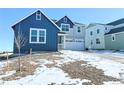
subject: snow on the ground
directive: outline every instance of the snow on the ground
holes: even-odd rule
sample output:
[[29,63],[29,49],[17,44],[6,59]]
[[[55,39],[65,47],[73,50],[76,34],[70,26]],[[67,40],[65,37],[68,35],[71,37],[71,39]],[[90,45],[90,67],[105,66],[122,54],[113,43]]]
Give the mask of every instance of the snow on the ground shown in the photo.
[[53,64],[53,62],[51,61],[49,61],[45,59],[39,59],[38,61],[42,63],[43,65],[48,64]]
[[[38,60],[41,61],[42,64],[40,65],[43,67],[37,68],[37,69],[34,75],[30,75],[26,77],[22,78],[18,80],[6,81],[0,80],[0,86],[1,84],[4,85],[41,85],[56,84],[58,85],[63,84],[74,84],[83,85],[81,84],[87,82],[91,82],[90,80],[82,79],[84,80],[76,79],[72,79],[65,73],[60,69],[55,67],[53,68],[48,68],[45,66],[43,65],[47,64],[51,64],[54,63],[45,59],[40,59],[42,60]],[[13,72],[9,73],[7,75],[3,75],[0,77],[3,77],[8,76],[13,74],[15,72],[11,73]]]
[[[19,84],[20,85],[36,85],[41,85],[56,84],[60,85],[61,84],[81,84],[85,82],[90,82],[90,80],[86,80],[74,79],[69,78],[67,74],[65,73],[60,69],[55,67],[49,68],[46,67],[45,64],[53,64],[54,62],[46,60],[47,59],[39,59],[38,61],[40,62],[41,66],[42,67],[37,68],[36,73],[35,71],[34,75],[30,75],[26,77],[22,78],[18,80],[8,81],[4,81],[0,80],[0,84],[4,84],[11,85],[15,84],[15,85]],[[87,64],[92,64],[90,65],[97,67],[95,68],[102,69],[106,75],[121,79],[120,78],[119,73],[124,73],[124,64],[110,60],[98,57],[98,56],[91,53],[87,53],[80,51],[74,51],[62,50],[64,51],[59,51],[63,54],[61,55],[55,55],[58,56],[63,57],[63,59],[57,60],[55,60],[57,66],[61,66],[61,64],[83,60],[87,62]],[[118,82],[104,82],[104,84],[118,84]],[[33,61],[32,64],[34,63]],[[109,51],[108,53],[110,53]],[[0,64],[2,64],[1,62]],[[107,51],[106,52],[107,54]]]
[[37,70],[35,74],[36,75],[28,76],[19,80],[7,81],[2,81],[1,79],[0,84],[4,85],[2,84],[7,85],[5,84],[10,85],[18,85],[16,84],[23,85],[41,85],[56,84],[58,85],[63,84],[80,84],[80,85],[85,82],[90,82],[90,80],[85,80],[87,79],[82,80],[78,79],[72,79],[66,76],[68,75],[66,74],[61,70],[57,68],[53,67],[55,68],[48,68],[44,66],[44,67],[37,69]]
[[117,57],[124,58],[124,51],[118,51],[106,50],[99,50],[101,51],[97,50],[90,50],[88,51],[93,53],[100,54],[104,54],[111,55]]
[[4,74],[5,75],[0,75],[0,78],[6,77],[12,75],[16,73],[15,69],[14,71],[9,71]]
[[[0,56],[7,56],[7,53],[3,53],[5,54],[0,54]],[[8,56],[14,54],[12,53],[8,53]]]
[[99,69],[102,69],[103,70],[105,75],[111,76],[117,78],[121,79],[119,78],[121,78],[119,74],[120,73],[124,73],[124,64],[118,62],[114,62],[116,61],[101,58],[91,53],[92,54],[87,54],[83,52],[73,51],[62,51],[62,53],[69,57],[73,59],[83,60],[87,62],[87,63],[92,65],[93,66],[94,66]]
[[104,82],[105,85],[119,85],[123,83],[119,82],[116,82],[110,81],[108,82]]

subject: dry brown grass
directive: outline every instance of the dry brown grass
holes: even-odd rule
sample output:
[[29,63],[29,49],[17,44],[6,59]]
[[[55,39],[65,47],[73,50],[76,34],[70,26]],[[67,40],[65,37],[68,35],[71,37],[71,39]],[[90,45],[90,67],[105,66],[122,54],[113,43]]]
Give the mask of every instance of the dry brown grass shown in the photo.
[[[33,55],[33,57],[31,58],[36,59],[45,59],[51,61],[63,59],[63,57],[59,57],[58,55],[60,55],[60,53],[47,53],[45,54]],[[56,55],[57,55],[58,56],[56,56]]]
[[22,59],[21,62],[21,72],[19,69],[18,60],[15,61],[8,64],[9,65],[7,69],[7,64],[4,68],[3,66],[3,69],[2,69],[5,74],[7,71],[11,71],[15,70],[17,72],[14,74],[6,77],[0,78],[3,80],[7,80],[5,81],[11,80],[15,80],[19,79],[28,75],[33,75],[36,70],[36,69],[38,66],[38,64],[30,64],[32,63],[28,61],[28,56],[26,59],[26,57]]
[[67,64],[63,64],[61,68],[65,73],[68,73],[69,77],[74,78],[80,78],[82,80],[83,79],[87,79],[92,81],[88,83],[89,84],[87,85],[92,84],[98,85],[103,84],[104,81],[121,81],[117,79],[110,76],[108,76],[104,75],[104,72],[100,69],[95,68],[97,67],[93,67],[90,65],[82,65],[81,67],[81,64],[85,64],[87,63],[83,61],[80,61],[76,62]]
[[[54,53],[45,53],[41,54],[43,53],[36,55],[38,54],[32,54],[31,58],[30,60],[30,55],[26,55],[21,57],[21,71],[19,71],[18,58],[15,58],[15,60],[11,60],[12,62],[7,65],[3,67],[1,71],[4,73],[8,72],[6,71],[11,71],[15,70],[17,72],[14,74],[6,77],[0,78],[3,80],[7,80],[5,81],[11,80],[15,80],[19,79],[23,77],[25,77],[29,75],[33,75],[36,70],[37,67],[40,67],[40,61],[39,63],[38,59],[45,59],[51,61],[55,62],[54,61],[54,60],[58,60],[62,59],[62,57],[58,57],[59,54],[60,56],[60,53],[52,52]],[[50,68],[54,66],[55,66],[56,63],[52,63],[54,64],[46,64],[47,67]],[[32,62],[29,61],[31,60]],[[34,64],[31,63],[33,62]],[[55,56],[56,54],[57,56]]]

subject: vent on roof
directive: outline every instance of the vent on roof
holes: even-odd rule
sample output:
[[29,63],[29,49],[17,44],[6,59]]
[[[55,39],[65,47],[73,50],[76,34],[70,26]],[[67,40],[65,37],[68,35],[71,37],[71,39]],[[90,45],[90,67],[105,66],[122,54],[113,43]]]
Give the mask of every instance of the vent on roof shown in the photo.
[[67,18],[66,17],[63,19],[65,23],[66,21],[67,23]]
[[42,12],[38,11],[36,13],[36,20],[41,20],[41,13]]

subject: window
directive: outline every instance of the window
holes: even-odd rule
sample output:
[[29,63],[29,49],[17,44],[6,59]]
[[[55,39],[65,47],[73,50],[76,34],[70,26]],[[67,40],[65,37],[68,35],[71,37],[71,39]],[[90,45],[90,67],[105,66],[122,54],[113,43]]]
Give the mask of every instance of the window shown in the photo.
[[67,23],[67,18],[66,17],[63,19],[65,23],[66,21]]
[[41,13],[42,12],[38,11],[36,13],[36,20],[41,20]]
[[37,42],[37,30],[32,30],[31,33],[31,42]]
[[100,30],[98,28],[97,30],[97,34],[99,34]]
[[105,30],[107,30],[107,27],[105,27]]
[[90,33],[91,37],[93,34],[92,30]]
[[79,33],[80,31],[81,33],[81,28],[80,27],[77,28]]
[[91,39],[91,45],[93,45],[93,41]]
[[115,34],[113,34],[111,35],[112,41],[115,41]]
[[45,31],[39,30],[39,42],[44,42],[45,40]]
[[61,27],[62,31],[69,31],[70,27],[70,25],[68,24],[61,24]]
[[100,44],[100,39],[98,37],[96,40],[96,44]]
[[31,28],[30,31],[30,43],[46,43],[46,29],[41,29]]

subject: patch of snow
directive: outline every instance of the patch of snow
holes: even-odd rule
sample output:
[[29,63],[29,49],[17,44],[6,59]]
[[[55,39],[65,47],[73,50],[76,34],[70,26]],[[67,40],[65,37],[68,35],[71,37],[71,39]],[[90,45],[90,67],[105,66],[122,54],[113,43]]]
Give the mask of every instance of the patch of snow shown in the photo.
[[121,85],[123,83],[120,82],[111,81],[107,82],[104,82],[104,85]]
[[0,78],[6,77],[12,75],[16,73],[15,69],[14,71],[9,71],[4,74],[6,75],[0,75]]
[[[95,67],[99,69],[102,69],[103,70],[105,75],[111,76],[117,78],[121,79],[120,78],[119,72],[120,73],[124,73],[124,64],[114,61],[106,59],[101,58],[96,55],[92,54],[93,53],[89,54],[85,53],[76,51],[67,51],[67,53],[64,49],[64,51],[60,51],[64,54],[65,54],[65,58],[67,55],[68,57],[73,59],[74,61],[74,59],[83,60],[87,62],[89,64],[90,64]],[[107,50],[106,53],[108,53]]]
[[[79,85],[83,83],[84,82],[92,82],[89,80],[71,79],[69,76],[60,69],[55,67],[51,68],[47,68],[47,67],[43,65],[48,64],[53,64],[54,62],[44,59],[38,59],[39,62],[42,66],[38,68],[34,74],[35,75],[30,75],[26,77],[22,78],[18,80],[8,81],[2,81],[1,79],[0,84],[14,85],[12,84],[18,85],[16,84],[23,85],[40,85],[57,84],[57,85],[64,84],[79,84]],[[57,66],[60,66],[65,63],[68,64],[68,63],[83,60],[87,62],[86,66],[88,64],[89,64],[99,69],[101,69],[103,70],[105,75],[111,76],[117,78],[121,78],[119,74],[120,73],[124,73],[124,64],[114,61],[98,57],[98,55],[94,55],[94,53],[87,53],[80,51],[74,51],[64,50],[59,52],[63,53],[59,56],[64,58],[59,60],[54,60],[57,64]],[[119,82],[104,82],[104,84],[119,84]],[[103,51],[103,53],[114,54],[110,51]],[[116,55],[120,56],[120,54],[116,54]],[[84,65],[83,63],[82,66]]]
[[97,67],[95,68],[102,69],[103,70],[105,75],[111,76],[116,78],[120,78],[119,72],[120,73],[124,72],[124,64],[118,63],[110,60],[104,59],[94,59],[96,60],[89,61],[88,64],[92,64],[90,65]]
[[49,61],[45,59],[38,59],[38,61],[40,61],[43,65],[46,64],[53,64],[53,62],[51,61]]
[[34,65],[38,64],[38,63],[31,61],[30,64],[34,64]]
[[16,84],[23,85],[43,85],[54,84],[58,85],[63,84],[82,84],[84,82],[90,82],[90,80],[85,80],[87,79],[82,80],[78,79],[72,79],[66,76],[68,75],[61,70],[62,69],[56,68],[48,68],[44,66],[45,67],[42,67],[38,69],[37,70],[35,74],[36,75],[28,76],[26,77],[18,80],[8,81],[2,81],[1,79],[0,84],[9,85],[18,85]]

